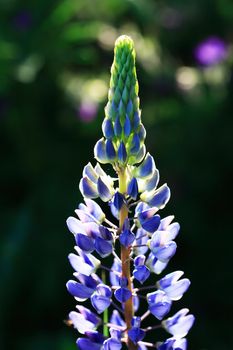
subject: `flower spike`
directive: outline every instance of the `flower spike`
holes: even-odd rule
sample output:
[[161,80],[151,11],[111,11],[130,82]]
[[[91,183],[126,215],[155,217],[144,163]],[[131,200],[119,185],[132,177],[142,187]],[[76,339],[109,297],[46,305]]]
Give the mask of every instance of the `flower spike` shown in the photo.
[[[182,309],[173,316],[168,316],[174,302],[180,300],[191,284],[188,278],[182,278],[183,271],[170,272],[155,281],[155,276],[162,273],[176,252],[177,246],[175,240],[180,228],[178,222],[173,222],[174,216],[162,218],[160,212],[170,199],[170,190],[166,183],[158,188],[159,173],[152,155],[146,152],[145,142],[146,132],[141,120],[138,92],[138,84],[135,65],[136,56],[133,41],[130,37],[123,35],[116,40],[107,102],[102,128],[103,134],[94,147],[94,156],[97,162],[94,167],[90,162],[84,167],[79,187],[84,200],[75,211],[76,217],[70,216],[67,220],[67,227],[74,237],[76,254],[70,252],[68,259],[74,271],[74,279],[68,281],[66,285],[68,291],[78,303],[77,310],[69,312],[69,322],[83,336],[77,339],[77,345],[80,350],[120,350],[126,346],[128,350],[147,350],[148,343],[160,350],[187,350],[186,336],[194,322],[194,316],[189,314],[187,309]],[[147,341],[149,330],[163,327],[170,335],[165,340],[155,339],[152,344]],[[150,313],[152,322],[156,318],[157,325],[144,328],[140,324]],[[99,164],[111,164],[116,174],[112,179]],[[147,313],[140,314],[140,300],[144,300],[148,308]],[[102,210],[101,201],[108,203],[110,209],[108,214]],[[91,309],[81,304],[87,302]]]

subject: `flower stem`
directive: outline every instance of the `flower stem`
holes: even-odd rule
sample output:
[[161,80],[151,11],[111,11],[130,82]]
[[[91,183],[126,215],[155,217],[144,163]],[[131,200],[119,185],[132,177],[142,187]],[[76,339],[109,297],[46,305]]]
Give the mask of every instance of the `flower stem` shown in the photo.
[[[125,247],[121,244],[121,251],[122,273],[122,277],[126,277],[128,280],[128,284],[127,288],[132,292],[131,274],[130,269],[130,248]],[[131,327],[131,323],[134,311],[133,310],[133,298],[132,296],[125,302],[124,309],[124,313],[126,325],[128,331]],[[123,194],[125,194],[127,189],[127,185],[126,168],[120,169],[120,170],[118,174],[119,176],[119,192]],[[123,226],[124,222],[128,217],[128,209],[127,207],[124,203],[119,214],[119,229],[121,230]],[[128,349],[131,350],[135,350],[139,347],[135,344],[127,337],[127,341]]]
[[[108,329],[107,323],[108,321],[108,310],[107,307],[104,311],[103,316],[103,335],[106,337],[108,337],[109,334]],[[106,284],[106,273],[104,269],[103,269],[101,273],[101,277],[104,284]]]

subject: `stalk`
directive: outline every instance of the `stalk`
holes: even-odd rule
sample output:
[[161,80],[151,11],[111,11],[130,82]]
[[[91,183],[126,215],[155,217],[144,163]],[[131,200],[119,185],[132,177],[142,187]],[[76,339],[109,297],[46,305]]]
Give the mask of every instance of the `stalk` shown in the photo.
[[[126,277],[128,280],[128,289],[132,292],[131,274],[130,267],[130,248],[127,248],[122,245],[121,246],[121,251],[122,273],[122,277]],[[129,299],[125,302],[124,313],[125,321],[127,326],[127,330],[131,328],[131,323],[134,312],[133,309],[133,300],[132,295],[130,299]],[[124,168],[119,171],[119,192],[123,194],[126,192],[127,183],[126,172],[126,168]],[[122,229],[125,219],[128,218],[128,209],[126,205],[124,204],[121,209],[119,215],[119,226],[120,230]],[[131,350],[136,350],[138,347],[127,336],[127,341],[128,349]]]

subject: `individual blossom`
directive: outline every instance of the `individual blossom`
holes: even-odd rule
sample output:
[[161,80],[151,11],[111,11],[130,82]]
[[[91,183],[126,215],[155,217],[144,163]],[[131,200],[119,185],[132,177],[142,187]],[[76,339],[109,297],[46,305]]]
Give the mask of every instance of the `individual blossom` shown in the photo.
[[[170,200],[170,190],[167,184],[159,185],[159,173],[152,155],[146,151],[145,142],[146,132],[141,120],[141,114],[135,65],[135,51],[132,39],[126,36],[121,36],[116,41],[107,103],[102,127],[103,135],[95,144],[94,149],[95,164],[89,163],[84,167],[79,187],[83,200],[76,210],[74,215],[67,218],[67,225],[74,238],[74,253],[69,254],[68,259],[74,271],[72,279],[67,282],[67,289],[77,302],[76,310],[70,312],[68,321],[82,336],[77,339],[77,345],[80,350],[122,350],[125,346],[130,350],[145,350],[156,347],[160,350],[186,350],[187,343],[185,338],[194,321],[194,315],[188,315],[188,309],[183,309],[173,316],[168,317],[174,302],[180,299],[189,287],[190,281],[183,277],[183,271],[170,272],[159,278],[155,277],[164,271],[177,250],[176,238],[180,229],[179,223],[173,222],[174,216],[162,217],[161,211]],[[167,339],[161,340],[153,333],[154,342],[150,342],[149,333],[163,327],[170,334]],[[155,323],[146,327],[144,321],[149,315]],[[147,305],[147,312],[141,313],[141,307]],[[107,174],[111,165],[115,173]]]

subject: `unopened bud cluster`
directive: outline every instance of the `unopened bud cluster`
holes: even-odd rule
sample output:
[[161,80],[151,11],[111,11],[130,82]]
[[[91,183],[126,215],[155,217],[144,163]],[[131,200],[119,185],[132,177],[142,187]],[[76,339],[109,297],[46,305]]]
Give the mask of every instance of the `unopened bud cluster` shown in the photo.
[[[169,187],[165,184],[159,187],[159,173],[153,158],[146,150],[144,142],[146,134],[145,129],[141,122],[138,93],[138,85],[135,67],[135,54],[133,41],[129,37],[121,36],[116,40],[114,61],[111,70],[110,86],[102,129],[104,137],[95,144],[94,152],[97,162],[94,166],[89,162],[84,168],[79,188],[85,200],[75,211],[77,217],[69,217],[67,221],[68,228],[74,235],[76,252],[69,255],[69,260],[74,270],[75,279],[68,282],[67,287],[78,303],[77,310],[69,313],[69,320],[82,336],[77,341],[78,349],[83,350],[119,350],[126,346],[129,350],[154,348],[161,350],[185,350],[187,346],[186,336],[194,321],[194,316],[188,313],[189,309],[182,309],[170,317],[169,314],[174,301],[179,300],[188,289],[190,282],[187,278],[182,278],[183,271],[172,272],[158,279],[154,277],[163,272],[170,260],[174,255],[177,247],[175,239],[179,232],[179,225],[171,215],[162,219],[158,211],[163,209],[170,197]],[[152,344],[145,338],[150,331],[156,332],[156,328],[164,328],[171,336],[165,341],[156,338]],[[111,211],[111,217],[107,217],[95,199],[99,199],[109,204]],[[113,178],[106,173],[101,164],[111,163],[117,176]],[[150,314],[158,321],[149,327],[143,326],[143,322]],[[140,300],[146,300],[148,311],[141,313]],[[93,310],[82,305],[87,299],[91,303]],[[105,264],[105,257],[111,260],[110,267]]]

